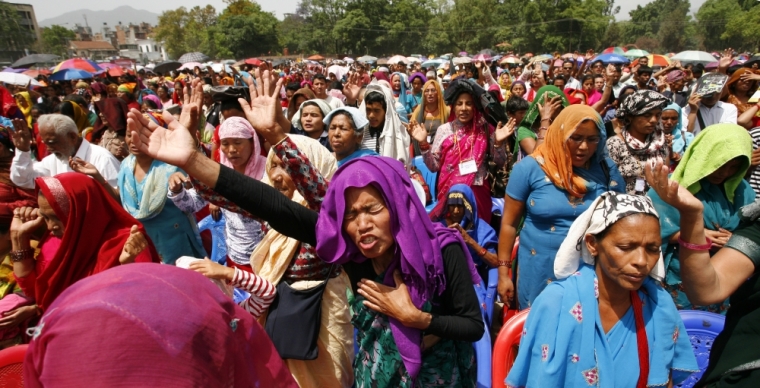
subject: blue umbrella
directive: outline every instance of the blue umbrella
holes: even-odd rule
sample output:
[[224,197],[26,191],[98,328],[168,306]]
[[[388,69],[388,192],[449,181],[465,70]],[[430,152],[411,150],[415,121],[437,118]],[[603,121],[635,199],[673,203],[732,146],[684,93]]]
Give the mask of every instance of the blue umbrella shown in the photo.
[[52,81],[77,80],[82,79],[88,79],[93,78],[93,74],[83,70],[75,69],[64,69],[66,70],[61,70],[52,74],[49,78]]
[[446,60],[438,58],[440,59],[433,59],[427,60],[421,64],[421,67],[424,68],[433,67],[437,67],[441,64],[445,62],[445,61]]
[[612,53],[602,54],[593,59],[592,62],[601,61],[606,64],[626,64],[630,63],[630,60],[624,56]]

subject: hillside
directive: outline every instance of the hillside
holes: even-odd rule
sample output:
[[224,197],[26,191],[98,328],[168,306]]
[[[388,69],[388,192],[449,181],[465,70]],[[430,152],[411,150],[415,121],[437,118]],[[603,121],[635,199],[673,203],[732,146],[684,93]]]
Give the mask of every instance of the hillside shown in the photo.
[[85,25],[84,15],[86,16],[88,25],[93,28],[93,33],[98,32],[103,23],[107,23],[112,28],[120,22],[123,24],[138,24],[142,22],[146,22],[154,26],[158,23],[158,14],[143,10],[138,10],[128,6],[121,6],[113,10],[107,11],[94,11],[83,9],[67,12],[57,17],[38,21],[39,27],[48,27],[57,24],[73,30],[75,24]]

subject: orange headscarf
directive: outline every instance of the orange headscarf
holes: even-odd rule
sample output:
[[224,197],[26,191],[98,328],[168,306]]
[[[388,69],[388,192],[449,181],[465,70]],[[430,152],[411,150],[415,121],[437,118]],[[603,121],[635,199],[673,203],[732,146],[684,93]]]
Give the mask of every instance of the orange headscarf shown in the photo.
[[[586,192],[587,181],[573,172],[573,167],[569,149],[566,143],[568,139],[575,131],[580,124],[587,120],[594,121],[600,132],[600,138],[604,140],[604,128],[600,115],[592,108],[586,105],[572,105],[563,109],[549,128],[544,142],[535,149],[532,155],[547,176],[556,186],[565,190],[575,197],[582,198]],[[599,151],[607,145],[601,140],[597,148],[597,155],[604,154]]]
[[[743,74],[747,73],[751,73],[758,74],[758,72],[748,68],[740,68],[731,75],[725,86],[727,93],[723,100],[729,103],[733,104],[737,107],[739,114],[743,113],[753,105],[749,103],[745,104],[743,103],[735,96],[734,91],[731,90],[735,85],[741,78]],[[753,81],[750,90],[752,94],[757,87],[757,82]]]

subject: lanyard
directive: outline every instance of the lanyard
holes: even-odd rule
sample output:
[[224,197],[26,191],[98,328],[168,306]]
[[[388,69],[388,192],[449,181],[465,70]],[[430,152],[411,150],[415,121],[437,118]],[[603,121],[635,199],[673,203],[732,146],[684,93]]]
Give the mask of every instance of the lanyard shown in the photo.
[[638,357],[640,368],[640,373],[636,388],[646,388],[647,384],[650,366],[649,357],[649,352],[648,343],[642,308],[643,304],[639,296],[637,291],[631,291],[631,299],[634,312],[638,353]]
[[[473,122],[473,132],[470,143],[470,158],[466,160],[474,160],[474,143],[477,133]],[[465,160],[462,158],[462,154],[458,139],[458,130],[454,134],[454,142],[458,152],[459,156],[459,161],[460,163]],[[466,131],[463,126],[463,139],[466,135]]]

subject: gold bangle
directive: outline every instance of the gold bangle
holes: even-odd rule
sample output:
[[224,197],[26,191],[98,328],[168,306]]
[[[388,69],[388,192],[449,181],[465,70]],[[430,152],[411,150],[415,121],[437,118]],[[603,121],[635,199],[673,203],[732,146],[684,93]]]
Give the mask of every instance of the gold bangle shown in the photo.
[[35,250],[33,248],[29,248],[27,249],[18,250],[10,252],[10,257],[12,262],[19,262],[23,261],[27,259],[33,259]]

